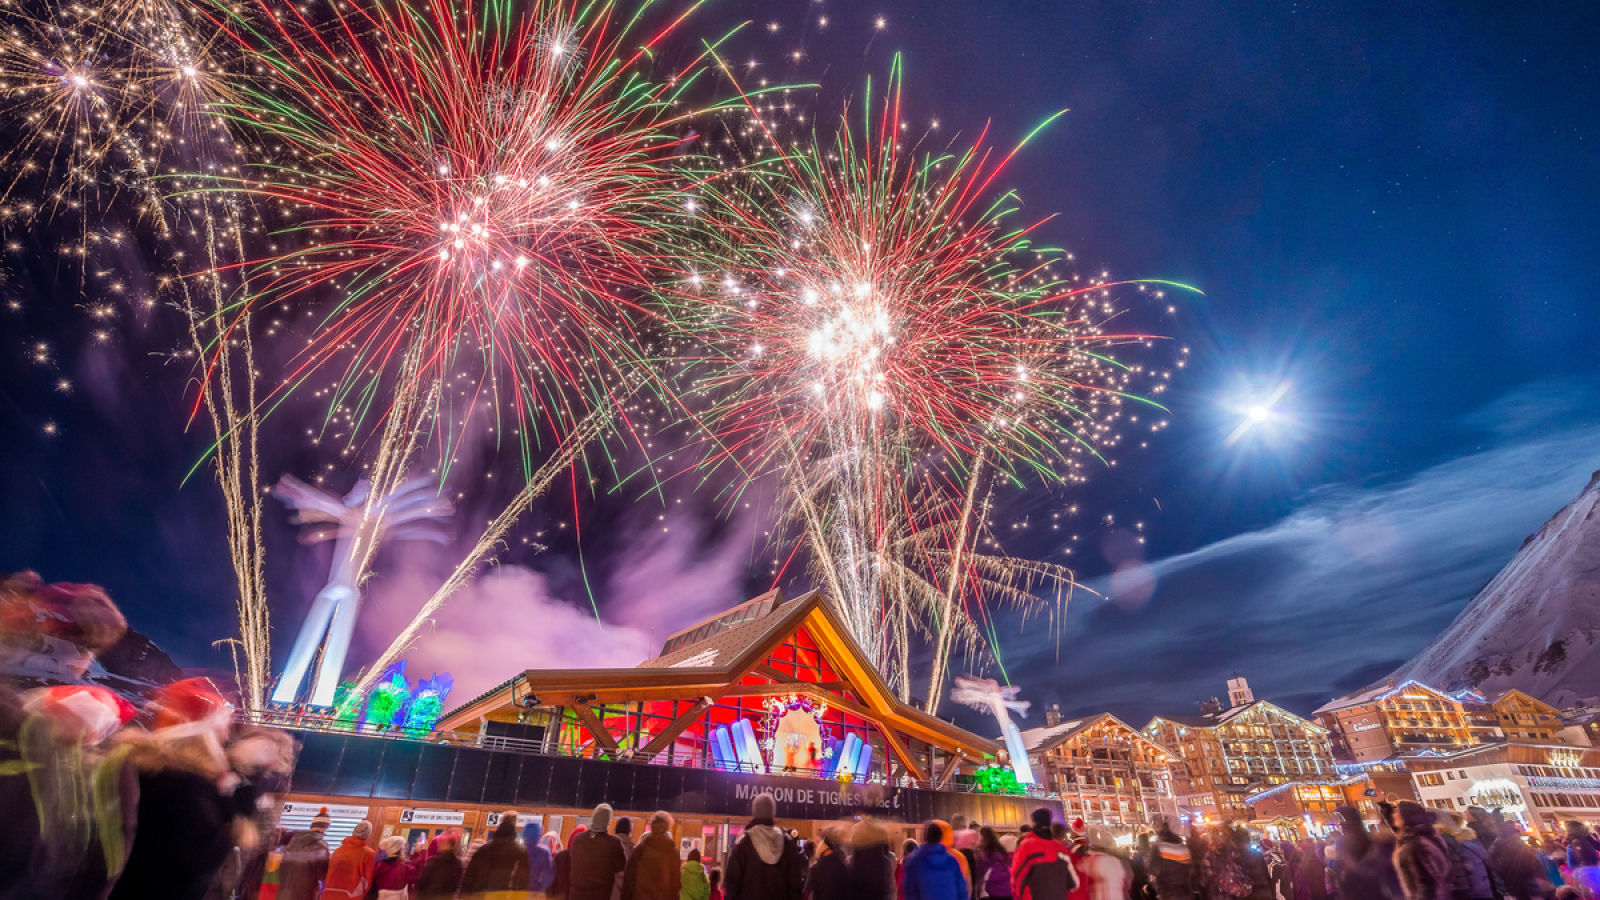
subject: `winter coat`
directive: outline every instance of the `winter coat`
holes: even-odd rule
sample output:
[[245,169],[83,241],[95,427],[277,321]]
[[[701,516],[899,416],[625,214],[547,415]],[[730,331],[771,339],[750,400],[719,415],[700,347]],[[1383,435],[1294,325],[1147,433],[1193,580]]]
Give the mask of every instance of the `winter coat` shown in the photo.
[[417,900],[453,900],[459,891],[463,880],[463,870],[457,851],[453,850],[431,852],[421,868],[414,886],[414,893]]
[[278,900],[316,900],[318,893],[318,884],[324,880],[328,872],[330,863],[330,853],[322,832],[311,830],[295,834],[286,845],[279,869],[279,885]]
[[968,882],[956,852],[942,844],[927,844],[921,846],[906,859],[904,866],[904,880],[903,887],[905,900],[970,900]]
[[1000,850],[995,852],[983,852],[977,853],[978,873],[977,879],[985,896],[992,898],[1009,898],[1013,896],[1010,874],[1011,864],[1013,855]]
[[463,875],[460,889],[463,897],[505,898],[526,898],[529,888],[529,862],[527,852],[516,840],[515,819],[506,818],[501,821],[489,840],[472,855]]
[[[1461,861],[1467,876],[1467,891],[1463,896],[1469,900],[1492,900],[1494,893],[1489,866],[1489,853],[1475,836],[1466,840],[1456,839],[1461,851]],[[1464,831],[1460,834],[1471,833]]]
[[697,860],[691,860],[684,863],[680,871],[680,881],[679,900],[709,900],[710,888],[706,870],[702,863]]
[[1326,900],[1329,896],[1327,884],[1327,868],[1315,851],[1299,850],[1296,855],[1296,860],[1293,872],[1294,900]]
[[1490,850],[1490,866],[1503,882],[1506,896],[1512,900],[1526,900],[1530,898],[1543,898],[1548,892],[1548,883],[1543,876],[1543,867],[1532,850],[1512,828],[1506,828],[1500,832]]
[[627,859],[623,844],[616,836],[600,831],[588,831],[574,837],[568,850],[570,871],[567,897],[571,900],[611,900],[618,878],[625,870]]
[[[636,844],[631,835],[618,834],[617,838],[622,846],[625,860],[630,859],[636,848]],[[622,894],[623,881],[625,874],[625,870],[615,875],[611,900],[621,900]]]
[[553,875],[550,887],[546,891],[548,897],[554,900],[563,900],[570,891],[571,858],[569,849],[562,849],[553,855]]
[[622,892],[622,900],[678,900],[682,887],[682,878],[677,846],[670,834],[650,832],[631,852],[625,868]]
[[796,842],[776,827],[771,820],[754,820],[746,828],[730,854],[723,882],[726,900],[802,900],[806,869],[805,861]]
[[344,839],[338,849],[334,850],[330,856],[321,900],[364,900],[372,885],[377,853],[369,847],[364,839],[351,836]]
[[548,847],[541,844],[542,828],[538,820],[526,822],[522,830],[523,843],[526,848],[529,867],[529,890],[541,893],[548,891],[554,878],[554,866],[553,855]]
[[1159,900],[1190,900],[1196,892],[1197,876],[1189,847],[1170,834],[1160,835],[1152,842],[1148,859],[1149,879]]
[[1013,855],[1011,873],[1013,897],[1019,900],[1063,900],[1080,885],[1070,859],[1071,850],[1064,844],[1031,832],[1022,839]]
[[[1289,866],[1283,852],[1275,847],[1264,852],[1262,858],[1266,871],[1272,900],[1291,900],[1292,888],[1290,883]],[[1350,894],[1350,896],[1363,896],[1358,894]]]
[[374,864],[373,885],[380,891],[398,891],[405,890],[416,882],[425,859],[421,854],[409,861],[398,857],[387,857]]
[[849,860],[847,897],[851,900],[896,900],[897,892],[896,870],[897,864],[887,844],[874,843],[856,846]]
[[1406,900],[1452,900],[1452,873],[1447,849],[1442,839],[1432,827],[1423,829],[1409,830],[1398,839],[1394,859]]
[[808,872],[804,888],[804,894],[807,900],[847,900],[848,871],[843,850],[822,845]]
[[227,796],[218,790],[216,776],[198,771],[182,758],[167,755],[166,748],[159,746],[134,755],[138,776],[138,829],[130,849],[127,864],[109,896],[115,900],[156,897],[166,900],[201,900],[234,848],[233,819],[254,813],[254,791],[244,790]]
[[1075,867],[1075,871],[1087,887],[1086,900],[1125,900],[1129,895],[1129,874],[1122,861],[1117,856],[1094,850],[1080,857]]

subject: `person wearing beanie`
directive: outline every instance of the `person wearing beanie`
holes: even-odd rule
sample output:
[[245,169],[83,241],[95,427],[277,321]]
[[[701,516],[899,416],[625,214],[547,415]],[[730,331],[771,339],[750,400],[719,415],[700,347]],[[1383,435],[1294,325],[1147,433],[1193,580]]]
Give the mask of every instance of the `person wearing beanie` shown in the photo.
[[422,865],[424,854],[418,854],[415,859],[406,859],[406,841],[401,835],[391,835],[380,842],[381,859],[375,865],[373,880],[377,900],[407,900],[408,890],[416,881]]
[[[632,819],[626,816],[616,817],[613,832],[623,846],[625,858],[630,858],[636,846],[632,836],[633,824]],[[621,900],[622,890],[623,874],[618,874],[612,895],[611,900]]]
[[624,872],[627,861],[626,851],[620,839],[608,832],[613,816],[613,809],[607,804],[600,804],[594,808],[588,830],[573,837],[568,848],[570,873],[567,897],[571,900],[610,900],[616,888],[618,876]]
[[680,890],[678,900],[710,900],[710,888],[707,871],[702,862],[701,852],[697,847],[690,850],[680,872]]
[[286,844],[280,865],[280,879],[279,900],[316,900],[320,883],[326,878],[330,865],[331,854],[324,836],[330,824],[327,808],[323,807],[313,819],[308,830],[295,834]]
[[1013,896],[1019,900],[1063,900],[1079,886],[1079,880],[1073,868],[1070,848],[1053,836],[1053,821],[1049,808],[1038,808],[1030,816],[1032,826],[1029,832],[1019,843],[1012,861],[1011,875]]
[[802,900],[806,867],[803,855],[797,841],[777,827],[775,820],[777,812],[776,801],[771,793],[763,792],[752,799],[752,817],[729,856],[723,887],[726,900]]
[[370,821],[363,820],[358,822],[353,831],[330,856],[321,900],[364,900],[371,889],[376,862],[376,852],[367,845],[372,829]]
[[630,855],[625,871],[622,892],[622,900],[678,900],[682,887],[682,877],[677,846],[672,835],[673,817],[665,811],[658,811],[649,818],[648,832]]
[[473,853],[466,868],[461,885],[461,897],[476,900],[527,900],[530,889],[530,870],[527,850],[518,841],[518,814],[514,811],[505,811],[487,841]]
[[969,900],[971,893],[964,860],[952,847],[953,839],[951,826],[943,821],[933,820],[924,824],[923,843],[906,859],[903,867],[901,887],[905,900]]

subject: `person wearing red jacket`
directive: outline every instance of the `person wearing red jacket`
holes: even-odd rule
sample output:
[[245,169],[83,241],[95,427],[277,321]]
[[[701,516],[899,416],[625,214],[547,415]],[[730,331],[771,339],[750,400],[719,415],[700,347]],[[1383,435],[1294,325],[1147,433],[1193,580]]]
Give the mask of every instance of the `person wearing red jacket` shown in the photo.
[[325,900],[365,900],[370,889],[376,864],[376,853],[367,844],[372,827],[370,822],[363,820],[356,825],[351,836],[346,838],[329,858],[328,869],[321,898]]
[[426,857],[425,849],[407,860],[405,853],[406,847],[405,839],[399,835],[391,835],[379,844],[385,858],[376,863],[373,879],[377,900],[405,900],[409,889],[416,881]]
[[1032,828],[1019,844],[1013,858],[1011,871],[1014,897],[1018,900],[1067,900],[1068,895],[1080,885],[1071,861],[1071,850],[1066,844],[1053,838],[1050,811],[1044,807],[1034,811],[1031,817]]

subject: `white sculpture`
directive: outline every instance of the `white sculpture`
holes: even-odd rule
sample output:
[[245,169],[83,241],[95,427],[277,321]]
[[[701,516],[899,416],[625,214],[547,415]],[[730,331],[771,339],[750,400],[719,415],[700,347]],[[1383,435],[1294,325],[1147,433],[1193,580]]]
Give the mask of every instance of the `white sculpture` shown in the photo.
[[1024,717],[1031,703],[1016,700],[1021,688],[1013,686],[1000,686],[996,680],[956,676],[950,699],[978,710],[992,712],[999,722],[1018,784],[1035,784],[1025,747],[1018,727],[1010,720],[1009,711],[1014,710]]
[[331,707],[351,640],[360,603],[359,582],[364,569],[381,538],[446,540],[431,520],[452,514],[453,506],[439,497],[432,483],[421,478],[403,483],[386,497],[369,497],[370,484],[363,479],[344,498],[285,475],[272,492],[295,512],[293,523],[314,526],[302,533],[301,540],[308,543],[334,539],[336,544],[328,582],[317,594],[290,653],[288,662],[270,700],[275,703],[294,703],[316,650],[327,637],[309,701],[312,706]]

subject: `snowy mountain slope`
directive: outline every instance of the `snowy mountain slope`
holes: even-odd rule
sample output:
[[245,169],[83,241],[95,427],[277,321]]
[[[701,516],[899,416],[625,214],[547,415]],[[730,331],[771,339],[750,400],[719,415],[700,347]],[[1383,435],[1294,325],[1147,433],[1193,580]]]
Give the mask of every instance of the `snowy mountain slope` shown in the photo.
[[1415,658],[1394,673],[1396,680],[1413,679],[1441,688],[1473,687],[1491,697],[1513,687],[1561,707],[1600,699],[1600,472],[1596,472],[1583,492],[1528,539],[1513,560],[1470,602],[1450,626]]

